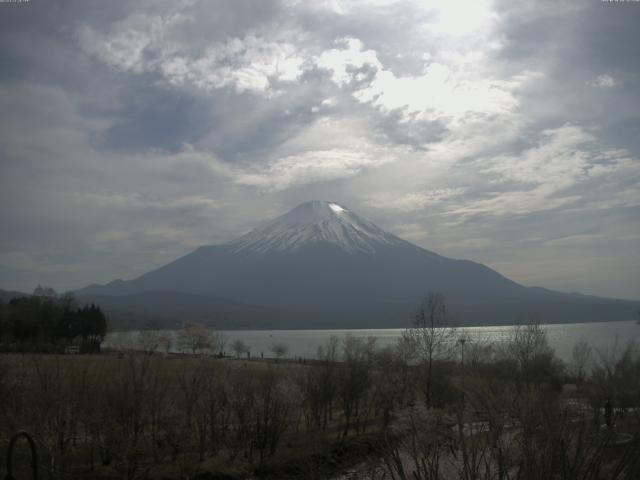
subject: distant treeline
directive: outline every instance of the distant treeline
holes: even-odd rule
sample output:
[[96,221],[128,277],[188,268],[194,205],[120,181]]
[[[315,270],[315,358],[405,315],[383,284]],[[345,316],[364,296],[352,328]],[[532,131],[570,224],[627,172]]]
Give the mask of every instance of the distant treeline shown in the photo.
[[107,320],[99,306],[93,305],[78,306],[73,294],[58,295],[53,289],[38,287],[32,295],[10,299],[6,304],[0,300],[0,348],[5,351],[28,351],[53,352],[62,351],[69,346],[77,346],[80,353],[98,352],[107,330]]

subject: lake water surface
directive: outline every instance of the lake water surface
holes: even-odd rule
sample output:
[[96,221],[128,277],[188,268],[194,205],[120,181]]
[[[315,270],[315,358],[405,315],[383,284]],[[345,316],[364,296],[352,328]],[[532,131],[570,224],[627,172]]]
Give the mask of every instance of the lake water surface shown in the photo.
[[[342,330],[333,330],[263,330],[223,331],[226,342],[227,354],[231,354],[231,343],[236,340],[241,340],[249,347],[252,356],[260,356],[271,357],[270,347],[275,344],[284,344],[289,348],[288,357],[314,358],[320,345],[325,345],[331,336],[343,337],[348,334],[360,337],[376,337],[379,348],[391,345],[400,337],[404,329],[364,329]],[[630,339],[640,343],[640,325],[633,321],[625,322],[604,322],[543,325],[550,345],[561,359],[568,362],[571,360],[573,346],[580,341],[585,341],[595,350],[610,351],[617,346],[619,351]],[[458,327],[456,334],[460,336],[464,335],[469,341],[478,343],[503,342],[511,336],[514,326],[487,326],[483,327]],[[107,335],[103,346],[109,348],[130,347],[139,344],[140,332],[115,332]],[[176,331],[156,332],[175,338]],[[173,341],[172,351],[178,351],[177,342]]]

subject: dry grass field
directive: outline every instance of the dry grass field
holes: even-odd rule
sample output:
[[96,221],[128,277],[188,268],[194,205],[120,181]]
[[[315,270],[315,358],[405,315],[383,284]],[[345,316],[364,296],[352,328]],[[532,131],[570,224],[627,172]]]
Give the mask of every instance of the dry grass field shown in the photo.
[[[523,331],[499,351],[490,345],[468,347],[465,366],[456,359],[430,361],[400,343],[392,349],[376,350],[372,341],[350,337],[328,346],[318,360],[304,363],[290,360],[247,360],[189,355],[167,355],[121,352],[86,355],[0,354],[0,466],[7,469],[4,453],[11,435],[21,429],[30,433],[37,445],[41,478],[115,478],[132,479],[163,478],[292,478],[339,479],[342,471],[360,471],[361,478],[398,479],[510,479],[559,478],[563,479],[640,478],[640,352],[633,344],[615,358],[601,358],[586,365],[563,365],[554,356],[536,330]],[[20,444],[14,455],[14,469],[29,478],[27,445]],[[609,413],[604,407],[608,398],[613,407]]]

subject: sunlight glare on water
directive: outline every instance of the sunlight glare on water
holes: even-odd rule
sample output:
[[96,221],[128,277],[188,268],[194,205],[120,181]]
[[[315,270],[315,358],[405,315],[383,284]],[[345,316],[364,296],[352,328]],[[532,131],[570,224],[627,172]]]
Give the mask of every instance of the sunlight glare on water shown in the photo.
[[[241,340],[249,347],[252,356],[258,357],[262,354],[266,357],[271,356],[270,347],[275,344],[283,344],[289,347],[289,358],[314,358],[319,346],[325,345],[332,335],[341,339],[348,334],[361,337],[375,337],[377,346],[381,348],[393,345],[402,334],[403,329],[367,329],[335,330],[253,330],[223,331],[226,341],[226,350],[231,354],[230,344],[236,340]],[[619,352],[629,340],[640,342],[640,325],[632,321],[626,322],[606,322],[571,324],[555,324],[543,326],[550,345],[562,361],[570,362],[573,346],[580,341],[585,341],[596,350],[603,352],[617,348]],[[484,327],[464,327],[457,330],[457,336],[464,336],[468,342],[486,344],[493,342],[499,344],[509,339],[515,327],[511,326],[488,326]],[[107,348],[119,348],[125,346],[135,345],[140,332],[115,332],[108,334],[103,346]],[[175,336],[175,331],[168,331],[161,334]],[[179,351],[174,341],[172,351]]]

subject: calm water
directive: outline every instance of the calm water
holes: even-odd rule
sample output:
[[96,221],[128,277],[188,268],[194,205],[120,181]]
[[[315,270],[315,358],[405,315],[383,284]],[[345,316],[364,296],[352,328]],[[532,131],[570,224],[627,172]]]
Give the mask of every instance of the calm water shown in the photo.
[[[298,357],[313,358],[316,354],[318,346],[326,344],[331,336],[343,337],[348,334],[361,337],[373,336],[377,338],[377,346],[382,347],[394,344],[404,329],[357,329],[355,330],[271,330],[223,331],[226,342],[227,353],[232,354],[230,344],[237,339],[242,340],[250,349],[252,356],[260,356],[261,352],[266,357],[271,357],[270,346],[277,344],[285,344],[289,349],[288,357]],[[570,362],[573,346],[580,341],[586,341],[595,349],[603,351],[612,350],[616,344],[620,350],[630,339],[640,343],[640,325],[633,321],[627,322],[610,322],[571,324],[557,324],[544,326],[550,344],[560,358]],[[509,326],[490,326],[486,327],[466,327],[458,329],[457,334],[466,336],[470,342],[485,343],[494,342],[499,343],[508,339],[515,327]],[[114,348],[139,346],[140,332],[116,332],[107,335],[104,346]],[[172,335],[175,339],[175,332],[156,332],[161,335]],[[173,351],[177,351],[177,342],[173,341]]]

